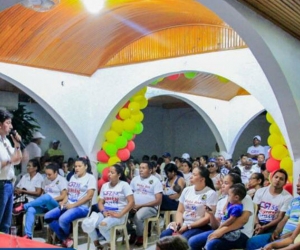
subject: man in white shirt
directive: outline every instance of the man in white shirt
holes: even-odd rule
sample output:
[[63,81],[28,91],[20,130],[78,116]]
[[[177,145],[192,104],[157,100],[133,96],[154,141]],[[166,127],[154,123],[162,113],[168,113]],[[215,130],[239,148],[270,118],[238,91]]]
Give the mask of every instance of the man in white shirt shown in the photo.
[[254,169],[253,168],[253,162],[251,158],[248,158],[246,164],[242,167],[240,167],[241,173],[241,178],[244,185],[247,186],[249,182],[249,180],[252,174],[258,172]]
[[254,228],[255,230],[254,234],[256,235],[248,240],[246,249],[249,250],[259,249],[264,246],[259,240],[260,234],[271,233],[274,231],[277,225],[284,217],[290,202],[293,198],[290,193],[283,189],[283,187],[286,183],[288,176],[285,170],[281,169],[275,171],[272,178],[271,185],[267,187],[261,188],[256,191],[253,201],[255,203],[258,205],[258,211]]
[[257,163],[257,158],[259,154],[263,154],[265,153],[265,149],[264,147],[260,145],[261,141],[261,137],[258,135],[257,135],[253,137],[253,146],[248,147],[247,152],[248,157],[252,159],[254,163]]
[[130,239],[130,243],[132,244],[135,242],[137,246],[141,246],[143,243],[143,236],[144,220],[148,218],[153,217],[157,215],[158,206],[161,205],[162,199],[163,186],[158,178],[152,175],[153,167],[151,163],[147,161],[143,161],[140,165],[139,172],[140,170],[140,175],[133,178],[130,184],[134,195],[135,205],[131,212],[131,215],[134,214],[133,221],[136,226],[136,232],[132,231]]
[[264,170],[266,169],[261,169],[262,164],[265,163],[265,155],[263,154],[259,154],[257,157],[257,163],[255,165],[254,164],[252,168],[256,171],[254,172],[260,173]]

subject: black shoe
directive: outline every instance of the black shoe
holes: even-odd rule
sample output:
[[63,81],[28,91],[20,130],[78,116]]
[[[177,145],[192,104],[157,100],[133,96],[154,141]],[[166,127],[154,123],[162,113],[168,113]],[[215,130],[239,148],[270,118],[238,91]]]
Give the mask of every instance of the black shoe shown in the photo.
[[129,244],[134,244],[136,242],[137,236],[134,234],[132,234],[130,235]]

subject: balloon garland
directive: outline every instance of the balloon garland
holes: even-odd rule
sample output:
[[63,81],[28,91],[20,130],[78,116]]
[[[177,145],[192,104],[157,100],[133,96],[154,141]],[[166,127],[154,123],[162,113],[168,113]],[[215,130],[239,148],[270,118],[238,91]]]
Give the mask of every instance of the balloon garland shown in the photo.
[[266,163],[266,169],[271,173],[279,169],[283,169],[287,172],[288,176],[288,182],[284,187],[287,191],[291,192],[292,190],[293,174],[293,162],[289,154],[287,146],[283,136],[278,126],[272,117],[268,112],[266,116],[267,121],[271,124],[269,128],[270,136],[269,134],[268,140],[268,144],[271,148],[269,152],[270,156]]
[[[181,74],[179,73],[180,74],[175,74],[167,76],[166,78],[172,81],[174,81],[178,79],[183,75],[186,79],[194,79],[198,74],[198,72],[188,71],[186,72],[185,72]],[[160,82],[164,80],[164,78],[160,78],[156,80],[149,84],[152,85],[156,85]]]

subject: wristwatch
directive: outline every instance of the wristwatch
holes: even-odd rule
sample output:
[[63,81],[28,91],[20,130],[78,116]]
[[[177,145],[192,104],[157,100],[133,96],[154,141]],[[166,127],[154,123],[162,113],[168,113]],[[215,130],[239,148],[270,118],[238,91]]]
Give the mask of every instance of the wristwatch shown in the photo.
[[191,224],[188,224],[187,227],[190,231],[191,228]]

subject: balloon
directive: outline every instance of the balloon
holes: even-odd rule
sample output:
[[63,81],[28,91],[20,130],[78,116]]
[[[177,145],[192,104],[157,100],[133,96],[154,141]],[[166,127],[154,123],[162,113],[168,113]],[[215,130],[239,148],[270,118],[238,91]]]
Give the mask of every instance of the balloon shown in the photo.
[[129,159],[130,155],[130,151],[126,148],[122,149],[121,149],[117,152],[117,156],[121,159],[119,160],[125,161]]
[[116,119],[121,120],[122,120],[122,119],[119,114],[119,113],[116,115]]
[[102,148],[106,153],[106,149],[109,144],[106,140],[104,143],[103,141]]
[[196,77],[197,76],[197,72],[185,72],[184,75],[187,79],[192,79]]
[[289,175],[291,176],[288,176],[288,179],[289,183],[293,183],[293,175]]
[[284,169],[290,177],[291,174],[292,176],[293,174],[293,163],[292,159],[288,156],[284,157],[280,162],[280,168]]
[[100,173],[101,175],[102,171],[109,165],[106,163],[104,163],[98,162],[97,165],[97,169],[98,173]]
[[140,110],[140,104],[138,102],[134,101],[131,101],[128,107],[129,111],[130,109],[131,114],[137,114]]
[[287,191],[292,195],[293,195],[293,184],[291,183],[287,183],[283,188]]
[[116,163],[120,162],[120,160],[117,156],[113,156],[109,159],[108,164],[110,166],[111,166],[115,164]]
[[126,147],[127,143],[127,139],[123,136],[119,136],[116,141],[115,144],[116,145],[118,149],[122,149],[122,148]]
[[274,146],[279,144],[282,145],[281,137],[276,134],[271,134],[268,138],[268,144],[270,147],[274,147]]
[[128,141],[127,147],[126,147],[130,152],[134,150],[135,148],[135,143],[132,141]]
[[98,161],[103,163],[107,163],[109,159],[109,157],[104,150],[99,150],[101,151],[98,151],[97,155],[97,159]]
[[276,134],[280,135],[281,133],[279,128],[277,124],[275,122],[271,124],[269,128],[270,135],[271,134]]
[[138,124],[137,122],[133,131],[134,134],[138,134],[142,133],[143,129],[144,128],[142,123],[140,121]]
[[182,74],[173,74],[175,75],[171,75],[167,77],[169,80],[177,80],[180,76]]
[[118,136],[119,136],[117,132],[113,130],[109,130],[109,131],[105,133],[105,137],[108,142],[113,143],[115,142]]
[[129,109],[127,108],[122,108],[119,112],[119,116],[124,120],[129,118],[131,114]]
[[271,158],[268,159],[266,163],[266,168],[269,172],[273,172],[279,169],[280,167],[280,161],[276,160],[275,159],[271,157]]
[[109,180],[108,173],[109,175],[110,167],[108,167],[106,168],[102,171],[102,175],[101,179],[102,179],[106,182],[110,181]]
[[100,194],[101,189],[103,185],[103,184],[107,183],[102,179],[99,179],[97,185],[98,183],[97,187],[98,185],[98,191]]
[[281,142],[283,145],[287,145],[286,144],[284,137],[282,135],[280,136]]
[[128,108],[128,106],[130,102],[128,101],[124,104],[123,108]]
[[286,147],[282,145],[276,145],[272,148],[271,153],[272,157],[277,160],[281,160],[282,159],[286,156],[288,155],[288,151]]
[[111,156],[111,157],[116,155],[117,151],[117,146],[115,144],[109,143],[108,144],[106,147],[106,148],[105,152],[107,153],[107,155]]
[[217,75],[217,78],[220,82],[224,83],[228,83],[229,81],[227,78]]
[[121,134],[123,130],[123,121],[119,120],[114,120],[112,124],[112,129],[118,133],[119,134]]
[[131,120],[132,118],[135,122],[139,122],[143,121],[144,117],[144,114],[140,111],[136,114],[132,114],[131,116]]
[[123,126],[123,127],[125,131],[129,131],[129,132],[134,130],[136,122],[132,119],[126,119],[125,121],[124,119]]
[[128,141],[132,139],[133,137],[133,133],[125,131],[123,131],[122,134],[122,136],[126,138]]
[[148,100],[145,98],[143,100],[139,102],[140,104],[140,109],[142,109],[146,108],[148,104]]
[[134,102],[138,102],[142,100],[144,97],[145,96],[140,94],[138,95],[134,95],[132,98],[132,99]]
[[271,123],[274,123],[274,119],[273,118],[268,111],[266,115],[266,119],[269,123],[273,124]]
[[151,81],[150,85],[155,85],[159,83],[159,80],[156,80],[152,82]]
[[136,95],[145,95],[145,94],[147,91],[147,86],[144,87],[135,94]]

